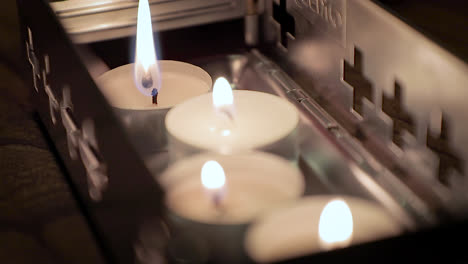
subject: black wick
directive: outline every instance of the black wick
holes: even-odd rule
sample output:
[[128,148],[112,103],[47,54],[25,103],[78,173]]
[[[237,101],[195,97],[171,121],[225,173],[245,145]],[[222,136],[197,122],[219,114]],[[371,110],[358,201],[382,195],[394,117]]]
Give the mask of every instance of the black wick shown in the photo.
[[[145,73],[142,77],[141,83],[144,88],[147,89],[153,87],[153,81],[151,73],[148,71],[149,72],[145,72]],[[152,103],[154,104],[158,104],[158,91],[155,89],[153,89],[152,92]]]

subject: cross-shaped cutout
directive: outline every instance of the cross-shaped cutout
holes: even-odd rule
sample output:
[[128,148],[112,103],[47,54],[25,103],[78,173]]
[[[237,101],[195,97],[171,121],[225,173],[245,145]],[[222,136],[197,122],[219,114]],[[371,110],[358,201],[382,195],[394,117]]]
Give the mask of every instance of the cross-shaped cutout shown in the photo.
[[93,200],[98,201],[102,199],[103,193],[106,188],[107,188],[109,179],[107,175],[107,169],[101,158],[99,153],[94,122],[92,119],[85,119],[82,124],[82,131],[81,136],[78,142],[78,147],[80,155],[81,160],[85,168],[87,173],[88,187],[88,192],[90,196]]
[[56,124],[56,120],[55,111],[59,111],[60,107],[59,103],[53,91],[52,90],[48,81],[48,76],[50,73],[50,65],[49,56],[46,54],[44,57],[44,64],[45,66],[42,72],[43,85],[44,87],[45,92],[49,98],[49,107],[51,119],[53,124],[55,125]]
[[71,100],[71,91],[69,86],[65,86],[62,91],[62,101],[60,106],[61,110],[61,115],[62,123],[65,129],[67,136],[67,142],[70,158],[75,161],[78,157],[78,144],[80,133],[78,129],[76,120],[74,119],[72,111],[73,107]]
[[433,136],[430,130],[428,130],[427,137],[427,146],[436,153],[439,158],[438,178],[441,183],[448,186],[450,173],[451,169],[455,170],[462,174],[463,174],[463,164],[462,160],[458,157],[454,149],[450,145],[448,140],[448,136],[450,131],[450,127],[447,121],[442,114],[441,128],[439,136]]
[[281,43],[286,49],[288,46],[288,38],[287,33],[291,34],[293,37],[295,34],[295,24],[294,17],[290,15],[287,11],[286,0],[280,0],[280,4],[274,4],[273,7],[273,18],[280,24],[281,28]]
[[39,91],[38,86],[38,79],[42,78],[41,77],[40,74],[39,65],[39,61],[36,56],[34,48],[33,38],[31,29],[28,26],[28,39],[25,44],[26,44],[26,50],[27,58],[32,70],[33,84],[34,87],[37,93]]
[[354,51],[354,67],[346,61],[344,61],[343,80],[347,83],[353,87],[353,109],[358,113],[362,115],[363,113],[363,106],[362,99],[367,98],[372,103],[373,91],[372,83],[364,76],[363,71],[363,57],[362,53],[359,49],[355,48]]
[[413,134],[415,133],[415,128],[414,121],[409,112],[405,111],[402,105],[402,89],[400,84],[395,81],[394,88],[394,97],[389,97],[384,94],[382,100],[382,109],[393,121],[393,142],[401,148],[403,141],[402,135],[404,130],[405,130]]

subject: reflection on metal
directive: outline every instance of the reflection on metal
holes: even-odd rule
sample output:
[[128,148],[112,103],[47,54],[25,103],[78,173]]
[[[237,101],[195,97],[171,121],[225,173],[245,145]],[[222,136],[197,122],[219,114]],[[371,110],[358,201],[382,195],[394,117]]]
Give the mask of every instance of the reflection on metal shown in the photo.
[[40,69],[39,62],[36,56],[34,46],[33,38],[31,29],[29,27],[27,28],[28,32],[28,37],[26,42],[25,43],[26,49],[26,53],[28,60],[29,63],[32,69],[32,71],[33,85],[37,93],[39,91],[38,84],[40,78]]
[[[94,1],[70,0],[69,1],[53,2],[51,5],[67,31],[76,43],[85,43],[134,35],[137,19],[137,1],[127,0],[114,0],[99,2]],[[149,2],[152,16],[153,27],[158,30],[167,30],[209,23],[242,17],[246,13],[245,0],[184,0],[172,1],[154,0]]]
[[44,89],[49,99],[49,108],[51,120],[54,125],[56,124],[56,113],[60,108],[59,103],[55,95],[51,89],[50,87],[50,83],[48,81],[48,76],[50,73],[50,64],[49,57],[46,53],[44,56],[44,63],[45,65],[43,70],[42,71],[42,76]]
[[71,91],[69,86],[65,86],[63,89],[63,94],[60,109],[63,126],[66,132],[68,150],[71,159],[74,160],[80,159],[87,173],[88,191],[91,198],[96,201],[100,201],[102,199],[102,195],[108,184],[108,179],[105,165],[100,157],[98,145],[95,133],[95,129],[93,121],[89,119],[84,120],[81,128],[78,127],[74,117],[73,116],[73,105],[71,99]]
[[[420,198],[398,181],[390,183],[383,174],[387,173],[392,177],[391,173],[387,171],[360,146],[357,140],[352,137],[312,98],[276,64],[267,58],[259,50],[255,50],[242,56],[231,56],[221,59],[209,61],[200,65],[213,76],[225,76],[230,80],[238,80],[237,89],[251,89],[280,95],[287,99],[299,109],[302,115],[299,134],[301,155],[304,160],[304,166],[308,168],[304,173],[306,178],[312,178],[319,177],[318,181],[322,181],[327,187],[328,192],[352,195],[378,201],[392,213],[394,217],[408,229],[414,228],[416,223],[433,223],[435,217]],[[236,65],[239,61],[247,61],[242,71],[231,72],[232,65]],[[356,175],[351,166],[359,166],[361,174]],[[325,128],[325,130],[317,130],[317,124]],[[401,203],[408,203],[404,209]],[[346,154],[341,150],[345,149]],[[335,147],[340,144],[340,148]]]
[[66,131],[67,142],[70,158],[75,161],[78,157],[77,149],[78,145],[78,141],[80,136],[80,134],[78,130],[77,125],[72,115],[73,107],[71,100],[71,92],[70,87],[66,86],[63,88],[63,92],[61,106],[61,112],[62,124]]
[[296,0],[294,1],[287,1],[287,9],[292,14],[300,15],[313,25],[328,33],[331,38],[339,43],[344,47],[346,43],[346,16],[347,10],[346,6],[347,0],[332,0],[328,1],[318,0]]
[[[278,48],[265,53],[283,67],[292,79],[296,80],[317,103],[354,137],[360,140],[363,148],[380,163],[394,172],[394,176],[411,189],[420,189],[418,196],[436,208],[449,207],[454,203],[460,203],[457,185],[468,187],[465,165],[468,158],[468,126],[465,121],[468,75],[468,65],[439,46],[371,1],[349,0],[339,0],[317,1],[313,0],[279,1],[270,0],[266,5],[273,5],[272,9],[266,8],[269,19],[264,31],[275,34]],[[446,128],[442,136],[432,135],[428,130],[433,109],[442,111]],[[295,29],[294,38],[285,38],[283,27],[291,22],[278,19],[278,9],[286,4],[286,14],[281,15],[292,21]],[[430,152],[436,155],[439,165],[421,168],[432,161]],[[420,158],[407,160],[408,153],[421,153]],[[451,198],[439,195],[448,191]],[[443,184],[430,185],[435,180]],[[423,192],[418,185],[426,185]]]
[[103,193],[107,187],[109,180],[106,173],[106,167],[99,156],[98,151],[98,146],[96,138],[94,124],[91,119],[87,119],[83,121],[81,131],[82,129],[82,135],[78,143],[81,160],[86,170],[88,177],[88,188],[89,194],[92,199],[96,201],[102,200]]

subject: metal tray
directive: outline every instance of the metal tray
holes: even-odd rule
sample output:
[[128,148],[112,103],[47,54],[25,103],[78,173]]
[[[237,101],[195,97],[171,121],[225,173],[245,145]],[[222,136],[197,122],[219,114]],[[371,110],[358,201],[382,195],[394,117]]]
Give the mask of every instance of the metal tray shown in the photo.
[[[342,83],[342,70],[345,63],[359,65],[359,52],[380,51],[374,48],[383,42],[386,50],[394,50],[391,41],[373,41],[355,29],[368,25],[371,31],[387,30],[402,41],[401,46],[421,47],[449,66],[445,71],[450,71],[463,83],[466,65],[432,43],[406,25],[372,3],[351,0],[333,2],[348,4],[338,6],[348,11],[343,28],[335,30],[326,16],[314,9],[296,8],[290,3],[306,3],[307,1],[266,1],[269,7],[263,17],[265,25],[274,25],[275,30],[265,29],[264,40],[273,40],[275,45],[226,56],[226,50],[215,50],[219,57],[205,56],[211,52],[198,50],[197,58],[187,60],[206,69],[213,77],[225,75],[241,89],[250,89],[255,82],[255,89],[276,94],[293,102],[301,112],[301,159],[299,163],[308,183],[307,194],[347,194],[377,201],[389,210],[409,231],[441,223],[454,210],[433,185],[434,179],[413,177],[405,178],[406,174],[382,164],[382,157],[361,141],[356,132],[374,128],[384,137],[389,135],[387,126],[372,125],[375,120],[371,118],[381,104],[371,105],[369,115],[362,116],[351,111],[350,87]],[[26,62],[30,71],[29,80],[40,117],[69,173],[69,180],[77,191],[77,197],[85,207],[84,212],[106,259],[113,263],[133,263],[138,256],[142,245],[148,245],[140,234],[152,234],[150,244],[156,244],[156,249],[169,238],[160,224],[164,218],[162,190],[154,179],[154,174],[159,173],[160,166],[153,163],[155,158],[165,164],[165,154],[161,153],[155,157],[139,157],[109,105],[97,88],[80,52],[62,27],[57,16],[45,1],[18,0]],[[403,260],[414,243],[419,243],[420,247],[412,251],[421,259],[431,260],[456,258],[461,253],[459,246],[450,246],[443,242],[452,235],[463,234],[465,225],[446,228],[442,226],[427,233],[406,234],[401,237],[297,259],[295,262],[318,260],[342,261],[351,256],[361,256],[366,252],[372,252],[362,260],[375,262],[386,257]],[[323,62],[329,62],[332,69],[325,77],[317,67],[304,72],[296,69],[300,62],[292,51],[320,43],[318,50]],[[274,10],[288,11],[296,17],[297,31],[281,28],[282,24],[275,20]],[[365,74],[381,81],[388,73],[385,62],[366,58],[365,62],[381,70],[374,72],[365,67]],[[461,103],[461,98],[455,98],[456,104],[443,105],[458,120],[462,118],[457,110]],[[232,39],[239,41],[242,25],[235,24],[232,37],[216,42],[225,43]],[[444,79],[442,70],[435,78],[438,84]],[[186,59],[183,55],[174,53],[173,59]],[[405,81],[417,80],[401,73]],[[464,125],[456,129],[458,135],[463,134]],[[413,95],[419,94],[423,87],[417,86]],[[411,158],[428,151],[425,147]],[[309,27],[310,19],[317,20],[313,27]],[[323,160],[316,159],[317,152],[324,156]],[[333,107],[328,107],[327,100],[334,101]],[[113,46],[115,42],[107,42],[103,46]],[[386,72],[383,78],[376,72]],[[328,96],[327,91],[339,91]],[[229,50],[234,53],[243,47]],[[214,34],[206,33],[208,40]],[[450,93],[450,98],[455,97],[457,93]],[[344,111],[348,118],[341,118]],[[224,34],[222,28],[216,33]]]

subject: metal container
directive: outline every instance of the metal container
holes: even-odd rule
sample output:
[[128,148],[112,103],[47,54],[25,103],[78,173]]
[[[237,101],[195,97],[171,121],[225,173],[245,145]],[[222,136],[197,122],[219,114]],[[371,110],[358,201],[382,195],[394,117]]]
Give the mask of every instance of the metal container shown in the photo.
[[[298,131],[300,157],[298,163],[307,181],[306,195],[328,194],[349,195],[377,202],[399,221],[406,231],[402,236],[298,258],[284,262],[309,263],[313,261],[342,262],[358,255],[361,262],[396,261],[466,261],[461,245],[446,243],[448,239],[464,238],[468,207],[466,162],[468,158],[468,127],[465,121],[468,75],[468,65],[373,1],[348,0],[311,1],[255,0],[193,0],[163,1],[149,1],[154,12],[153,23],[158,32],[162,58],[188,61],[205,69],[212,77],[225,76],[239,89],[249,89],[276,94],[292,102],[301,113],[301,124]],[[167,151],[150,156],[137,151],[139,142],[132,142],[114,111],[96,86],[93,77],[97,75],[93,62],[81,52],[83,48],[94,54],[95,59],[112,68],[131,62],[129,54],[136,23],[136,2],[129,0],[98,2],[68,0],[61,2],[18,0],[25,61],[30,73],[28,77],[38,113],[69,173],[70,178],[96,232],[96,238],[102,245],[102,253],[108,261],[115,263],[151,263],[149,256],[170,257],[168,244],[175,234],[160,232],[169,216],[164,208],[164,193],[154,178],[168,164]],[[148,230],[153,230],[149,236],[141,235]]]

